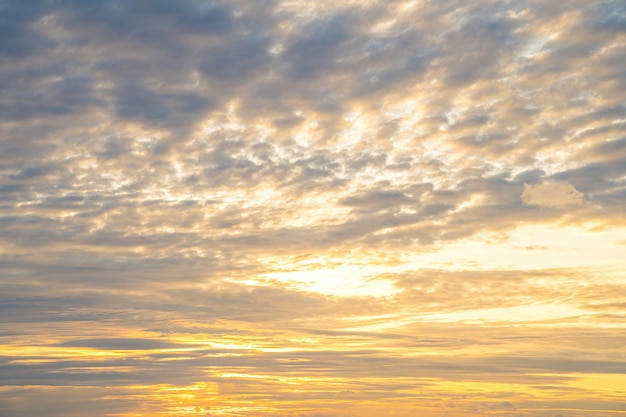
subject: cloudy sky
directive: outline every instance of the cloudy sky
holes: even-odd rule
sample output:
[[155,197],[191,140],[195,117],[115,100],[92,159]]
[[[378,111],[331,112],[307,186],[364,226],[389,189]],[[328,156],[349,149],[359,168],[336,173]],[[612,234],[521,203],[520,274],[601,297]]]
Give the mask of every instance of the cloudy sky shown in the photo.
[[0,0],[0,417],[40,417],[362,417],[618,417],[626,414],[626,1],[458,0],[222,0]]

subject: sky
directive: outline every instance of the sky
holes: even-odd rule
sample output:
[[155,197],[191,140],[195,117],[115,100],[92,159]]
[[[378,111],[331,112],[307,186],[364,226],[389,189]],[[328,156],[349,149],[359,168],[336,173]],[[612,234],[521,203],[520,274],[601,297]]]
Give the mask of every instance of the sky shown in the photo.
[[442,0],[223,0],[0,0],[0,417],[579,417],[626,417],[626,2],[622,0]]

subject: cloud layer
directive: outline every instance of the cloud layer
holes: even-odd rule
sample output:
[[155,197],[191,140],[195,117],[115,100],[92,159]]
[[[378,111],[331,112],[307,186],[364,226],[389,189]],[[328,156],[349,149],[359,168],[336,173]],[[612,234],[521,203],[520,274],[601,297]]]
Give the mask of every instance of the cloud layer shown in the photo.
[[0,415],[78,415],[111,416],[379,416],[391,409],[398,415],[453,416],[501,415],[590,417],[624,410],[626,364],[620,353],[624,346],[626,191],[626,71],[626,17],[619,1],[516,1],[446,2],[424,1],[140,1],[0,1],[0,295]]

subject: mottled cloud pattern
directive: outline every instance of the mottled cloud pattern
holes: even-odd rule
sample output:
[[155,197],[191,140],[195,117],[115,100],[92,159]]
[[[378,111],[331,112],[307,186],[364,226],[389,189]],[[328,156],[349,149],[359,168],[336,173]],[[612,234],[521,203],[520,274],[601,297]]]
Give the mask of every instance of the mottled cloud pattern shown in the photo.
[[626,274],[626,6],[623,1],[446,1],[410,0],[360,1],[48,0],[3,0],[0,11],[0,416],[300,416],[436,416],[613,417],[626,414]]

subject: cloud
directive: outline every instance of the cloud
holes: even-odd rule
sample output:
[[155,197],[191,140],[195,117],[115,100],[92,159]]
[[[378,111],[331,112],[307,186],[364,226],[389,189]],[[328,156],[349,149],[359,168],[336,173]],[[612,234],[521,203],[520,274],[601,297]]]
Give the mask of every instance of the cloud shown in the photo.
[[533,185],[525,184],[523,192],[521,196],[523,202],[528,205],[544,207],[555,207],[560,208],[580,205],[585,201],[584,194],[577,190],[569,183],[561,182],[563,183],[546,183]]
[[[616,336],[624,305],[623,274],[626,185],[624,14],[616,1],[351,1],[218,0],[144,1],[9,0],[0,2],[0,250],[0,376],[0,415],[80,415],[87,402],[96,415],[165,414],[189,417],[207,409],[214,415],[269,416],[341,415],[378,416],[392,408],[399,416],[440,415],[452,403],[458,415],[496,414],[512,403],[520,415],[542,409],[554,416],[567,407],[583,417],[625,405],[604,387],[624,372],[621,338]],[[580,240],[565,239],[574,223]],[[572,268],[583,257],[593,268]]]

